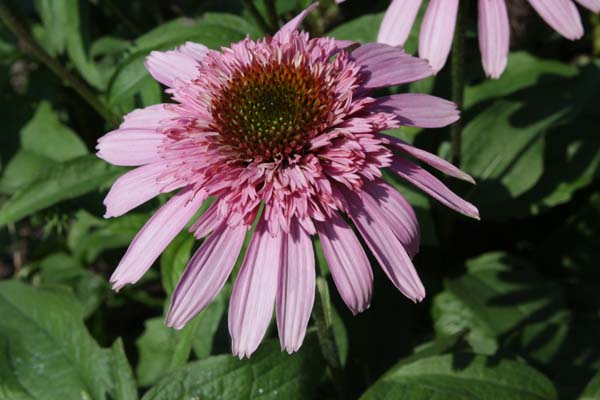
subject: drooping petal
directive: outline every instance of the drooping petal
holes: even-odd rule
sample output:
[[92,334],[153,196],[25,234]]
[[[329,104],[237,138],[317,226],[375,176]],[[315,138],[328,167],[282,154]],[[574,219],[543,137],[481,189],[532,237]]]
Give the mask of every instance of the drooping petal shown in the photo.
[[377,42],[387,44],[393,46],[404,45],[410,33],[422,2],[422,0],[393,0],[385,14],[378,33]]
[[330,219],[323,222],[316,222],[317,229],[322,248],[335,284],[338,291],[344,302],[354,315],[368,308],[371,300],[373,281],[373,274],[368,258],[357,237],[341,216],[336,213]]
[[451,47],[453,41],[459,2],[458,0],[431,0],[423,20],[419,37],[419,56],[428,60],[431,66],[436,73],[440,71],[446,63]]
[[198,77],[198,62],[209,50],[200,44],[188,43],[174,50],[165,52],[157,51],[152,51],[145,61],[145,66],[154,79],[167,86],[172,87],[176,86],[176,81],[188,82]]
[[451,124],[460,118],[460,112],[455,103],[431,95],[414,93],[406,93],[387,96],[378,98],[370,110],[377,111],[390,112],[396,114],[401,124],[407,126],[412,126],[424,128],[437,128],[444,127]]
[[141,109],[137,109],[124,116],[124,120],[118,129],[145,130],[143,131],[157,132],[157,129],[160,127],[161,121],[174,117],[167,109],[167,104],[157,104]]
[[163,163],[155,163],[133,169],[120,177],[115,181],[103,202],[106,207],[105,218],[116,217],[120,216],[155,197],[161,192],[162,185],[158,183],[158,177],[166,171],[167,164]]
[[600,0],[574,0],[577,1],[581,6],[585,7],[595,13],[600,13]]
[[569,40],[575,40],[580,38],[584,35],[584,30],[578,10],[572,0],[529,0],[530,4],[545,21],[555,30]]
[[265,333],[272,316],[277,290],[281,260],[281,252],[283,237],[283,233],[280,229],[274,237],[268,230],[267,224],[261,217],[250,243],[234,287],[230,302],[228,324],[231,337],[233,354],[241,358],[245,356],[249,357],[256,349]]
[[189,231],[193,233],[196,239],[200,239],[207,235],[219,226],[222,221],[218,217],[218,209],[219,205],[218,201],[210,206],[198,219],[192,226]]
[[379,208],[375,200],[364,191],[360,198],[356,194],[348,192],[346,197],[349,205],[349,215],[373,254],[392,283],[407,297],[415,301],[421,301],[425,296],[425,290],[407,252],[402,244],[390,228],[389,223]]
[[404,247],[411,258],[418,252],[420,244],[420,230],[417,218],[415,212],[408,202],[399,192],[383,181],[371,181],[364,186],[364,190],[368,192],[377,203],[388,220],[389,226]]
[[448,175],[465,181],[470,183],[475,184],[475,180],[471,176],[444,159],[426,151],[413,146],[401,140],[386,134],[380,134],[389,141],[391,146],[427,164]]
[[406,159],[396,156],[393,160],[389,168],[395,172],[400,176],[446,206],[456,211],[472,218],[479,219],[479,212],[475,206],[456,195],[438,179],[421,167]]
[[224,223],[211,234],[196,252],[188,264],[173,294],[166,320],[167,325],[175,328],[180,329],[211,302],[223,287],[234,266],[243,244],[246,231],[246,227],[242,225],[230,227]]
[[309,14],[318,7],[319,3],[315,2],[309,6],[294,18],[286,23],[274,36],[274,39],[279,40],[284,40],[290,33],[290,32],[298,30],[303,21],[306,17]]
[[486,75],[494,79],[498,79],[505,69],[507,64],[510,40],[510,29],[507,10],[505,0],[479,0],[478,9],[478,35],[483,67]]
[[199,208],[206,197],[203,192],[195,193],[191,190],[185,189],[174,196],[153,215],[135,237],[110,279],[114,289],[118,290],[125,285],[137,282],[150,267],[175,237],[185,226]]
[[276,301],[277,323],[281,347],[291,354],[299,349],[303,342],[313,306],[315,291],[315,267],[314,254],[310,235],[302,228],[298,222],[293,222],[290,227],[290,232],[284,235],[282,245],[281,268]]
[[407,54],[400,48],[379,43],[370,43],[360,47],[353,52],[350,58],[363,67],[363,70],[366,74],[366,82],[362,85],[366,89],[373,89],[398,85],[413,82],[428,77],[432,75],[432,71],[426,60],[420,59]]
[[99,139],[96,147],[97,151],[97,156],[114,165],[125,166],[138,166],[160,161],[159,147],[165,139],[165,136],[155,130],[145,129],[118,129],[107,134]]

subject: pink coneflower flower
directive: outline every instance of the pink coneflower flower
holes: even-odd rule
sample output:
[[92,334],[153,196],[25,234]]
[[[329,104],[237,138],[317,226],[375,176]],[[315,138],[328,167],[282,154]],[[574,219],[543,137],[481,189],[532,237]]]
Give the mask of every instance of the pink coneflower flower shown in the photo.
[[[478,17],[479,42],[483,65],[486,75],[498,79],[506,67],[509,49],[510,33],[507,9],[505,0],[478,0]],[[431,0],[429,4],[422,23],[419,39],[419,56],[429,60],[435,72],[441,70],[446,63],[452,44],[459,4],[459,0]],[[385,15],[378,36],[378,42],[395,46],[405,44],[423,0],[393,0]],[[531,5],[550,26],[567,39],[573,40],[581,38],[584,32],[580,16],[574,2],[570,0],[528,0]],[[580,4],[596,13],[600,12],[600,0],[575,0]]]
[[179,190],[140,230],[111,278],[115,290],[139,280],[166,247],[189,222],[209,195],[217,200],[189,228],[198,239],[207,237],[190,261],[173,294],[166,324],[179,329],[210,303],[228,280],[250,227],[258,220],[233,289],[229,311],[229,327],[234,355],[249,356],[257,348],[269,324],[275,305],[281,346],[290,353],[297,350],[303,341],[315,294],[315,263],[311,236],[318,234],[334,281],[341,296],[354,314],[367,309],[371,298],[373,276],[365,250],[344,217],[350,218],[391,281],[408,298],[419,302],[426,293],[411,261],[419,246],[419,229],[415,214],[403,196],[382,180],[381,168],[389,168],[448,207],[477,219],[477,209],[451,192],[442,182],[408,158],[417,159],[454,177],[471,181],[470,177],[446,161],[380,132],[403,125],[440,128],[453,122],[460,116],[453,103],[425,94],[400,94],[376,99],[368,96],[372,90],[413,81],[432,75],[426,61],[405,54],[401,49],[383,44],[367,44],[350,53],[344,50],[350,43],[328,38],[312,38],[296,29],[312,7],[284,26],[274,37],[256,41],[245,39],[219,52],[191,42],[169,52],[152,52],[145,64],[154,78],[166,85],[176,103],[156,105],[129,113],[120,127],[99,140],[98,155],[112,164],[137,167],[117,180],[105,200],[107,218],[119,216],[161,193]]

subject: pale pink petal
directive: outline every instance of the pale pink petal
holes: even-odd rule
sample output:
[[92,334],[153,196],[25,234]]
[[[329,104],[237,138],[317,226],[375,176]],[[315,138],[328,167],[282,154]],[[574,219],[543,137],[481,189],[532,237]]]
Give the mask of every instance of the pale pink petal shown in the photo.
[[387,44],[393,46],[404,45],[410,33],[422,2],[422,0],[393,0],[385,14],[378,33],[377,42]]
[[158,183],[158,177],[167,171],[167,164],[163,163],[155,163],[136,168],[119,177],[112,186],[104,201],[106,208],[104,218],[117,217],[122,215],[160,194],[163,185]]
[[268,230],[266,222],[261,217],[250,243],[232,293],[229,310],[229,331],[232,338],[232,352],[241,358],[245,356],[249,357],[256,349],[265,333],[272,316],[277,291],[281,261],[281,253],[283,238],[283,233],[280,229],[276,236],[272,236]]
[[186,45],[183,50],[177,49],[165,52],[159,51],[152,51],[145,61],[145,66],[154,79],[169,87],[175,87],[177,81],[188,82],[193,80],[198,77],[198,61],[194,58],[199,54],[199,49]]
[[354,315],[368,308],[371,300],[373,281],[373,276],[367,255],[355,234],[342,217],[335,213],[330,219],[323,222],[316,222],[320,242],[336,287],[344,302]]
[[444,159],[426,151],[413,146],[399,139],[382,133],[381,136],[389,140],[391,146],[425,163],[450,176],[475,184],[474,179],[469,175]]
[[441,181],[421,167],[401,157],[394,157],[392,163],[389,168],[395,172],[400,176],[446,206],[454,210],[472,218],[479,219],[479,212],[475,206],[459,197],[444,185]]
[[313,3],[291,20],[286,23],[274,36],[275,39],[280,40],[284,40],[288,36],[290,32],[298,30],[303,21],[306,17],[309,14],[319,6],[318,2]]
[[580,16],[576,7],[572,0],[529,0],[530,4],[545,21],[555,30],[567,39],[574,40],[582,38],[584,31]]
[[107,134],[99,139],[96,147],[97,151],[97,156],[114,165],[127,166],[138,166],[160,161],[159,147],[165,139],[165,136],[155,130],[149,129],[118,129]]
[[351,57],[356,63],[362,66],[366,76],[366,81],[362,86],[367,89],[373,89],[403,84],[412,82],[423,79],[432,75],[432,71],[426,61],[406,54],[401,48],[378,43],[370,43],[360,47],[351,53]]
[[291,354],[299,349],[303,342],[313,306],[315,293],[315,263],[312,242],[310,237],[297,221],[290,225],[290,233],[284,234],[281,258],[282,262],[276,302],[277,322],[281,347]]
[[390,228],[402,244],[411,258],[418,252],[420,244],[420,231],[415,212],[406,199],[396,190],[389,185],[382,181],[371,181],[364,186],[364,190],[368,192],[377,203],[386,217]]
[[374,199],[364,191],[359,198],[356,194],[350,193],[346,196],[350,207],[349,215],[373,254],[388,277],[397,288],[407,297],[415,301],[421,301],[425,296],[425,290],[406,250],[389,226],[389,222],[382,212]]
[[193,232],[196,239],[200,239],[202,238],[214,230],[221,223],[221,219],[218,218],[218,212],[219,202],[217,201],[211,205],[192,226],[189,232]]
[[136,109],[123,117],[124,120],[118,129],[132,129],[156,132],[158,132],[162,121],[172,118],[174,116],[166,109],[167,104],[157,104],[141,109]]
[[491,78],[498,79],[506,68],[509,50],[510,38],[510,29],[506,4],[505,0],[479,0],[478,9],[478,19],[479,43],[484,71]]
[[110,279],[114,289],[118,290],[127,284],[137,282],[152,265],[169,244],[185,226],[200,207],[205,198],[203,193],[195,193],[191,190],[187,189],[174,196],[153,215],[135,237]]
[[340,4],[346,1],[347,0],[335,0],[336,4]]
[[419,127],[424,128],[437,128],[444,127],[451,124],[460,118],[460,112],[455,103],[431,95],[415,93],[406,93],[387,96],[378,98],[370,110],[377,111],[390,112],[396,114],[399,120],[402,125]]
[[201,62],[209,51],[207,47],[201,44],[192,42],[187,42],[182,45],[176,48],[176,50],[198,62]]
[[446,63],[451,47],[453,41],[459,2],[458,0],[431,0],[423,20],[419,37],[419,56],[428,60],[431,66],[436,73],[440,71]]
[[600,0],[576,0],[579,4],[595,13],[600,13]]
[[247,228],[242,225],[231,227],[223,224],[210,235],[196,252],[188,264],[173,294],[166,320],[167,325],[175,328],[180,329],[211,302],[223,287],[234,266],[242,247]]

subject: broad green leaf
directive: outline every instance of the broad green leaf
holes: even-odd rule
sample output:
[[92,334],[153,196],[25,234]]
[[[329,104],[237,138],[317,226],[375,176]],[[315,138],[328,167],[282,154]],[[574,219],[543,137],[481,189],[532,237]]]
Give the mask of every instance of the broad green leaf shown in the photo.
[[571,78],[577,75],[577,68],[559,61],[542,59],[536,57],[525,52],[514,52],[509,55],[507,68],[500,78],[496,80],[488,79],[477,85],[473,86],[468,86],[465,90],[465,110],[477,103],[490,99],[503,97],[528,87],[543,83],[551,84],[552,81],[559,78]]
[[[148,85],[152,85],[153,79],[144,67],[144,60],[152,50],[170,50],[188,41],[200,43],[210,48],[218,48],[222,46],[227,46],[242,39],[249,33],[255,33],[255,28],[244,20],[233,15],[227,14],[212,14],[208,13],[198,20],[183,18],[168,22],[156,28],[137,39],[130,52],[131,53],[121,64],[112,78],[108,88],[108,100],[110,105],[124,112],[129,111],[133,106],[133,98],[143,90],[147,90]],[[156,100],[152,96],[151,101]],[[144,105],[149,105],[146,101]]]
[[494,354],[500,342],[514,351],[523,351],[528,356],[545,363],[555,355],[564,341],[568,331],[569,313],[564,307],[561,290],[557,285],[545,281],[518,259],[503,253],[489,253],[467,262],[467,274],[446,282],[446,291],[434,297],[433,312],[436,333],[440,336],[450,336],[465,332],[467,340],[475,351],[486,354]]
[[326,34],[326,36],[333,37],[340,40],[350,40],[362,43],[375,42],[377,38],[377,33],[383,17],[384,13],[379,13],[377,14],[371,14],[362,16],[338,26]]
[[291,355],[281,351],[278,341],[271,341],[262,345],[260,349],[247,360],[239,360],[230,355],[216,356],[189,364],[166,377],[143,397],[144,400],[180,400],[198,398],[205,400],[218,399],[281,399],[291,400],[302,399],[314,399],[316,386],[322,378],[324,363],[320,355],[317,340],[315,334],[309,334],[298,353]]
[[122,169],[111,166],[94,155],[87,155],[51,167],[41,176],[36,180],[15,192],[13,196],[5,202],[0,210],[0,226],[13,222],[60,202],[69,199],[75,198],[112,182],[116,177],[122,173]]
[[9,364],[12,374],[7,382],[4,378],[0,382],[0,393],[14,391],[20,387],[24,388],[31,399],[81,399],[104,400],[108,398],[123,400],[135,399],[135,383],[130,379],[131,374],[122,353],[117,349],[103,349],[98,346],[87,331],[82,321],[82,311],[79,303],[68,290],[60,288],[36,288],[17,281],[0,282],[0,313],[3,317],[0,321],[0,349],[4,350],[0,356],[0,363]]
[[[579,71],[575,78],[567,78],[555,79],[552,84],[542,83],[519,92],[508,98],[498,100],[478,111],[476,115],[466,126],[463,132],[462,168],[474,176],[479,183],[466,197],[480,208],[482,219],[501,219],[526,215],[533,211],[526,201],[523,213],[520,196],[526,200],[530,190],[536,191],[535,185],[543,178],[544,173],[546,153],[551,149],[548,132],[552,129],[564,129],[566,123],[570,123],[588,107],[588,103],[594,99],[600,86],[600,77],[595,66],[591,65]],[[569,196],[562,195],[552,200],[551,204],[562,201]],[[560,185],[560,176],[558,182],[554,181],[554,186]],[[580,185],[575,184],[570,187],[574,190]],[[536,200],[543,204],[543,198]]]
[[483,400],[506,399],[533,400],[551,400],[557,398],[556,391],[551,381],[536,370],[521,362],[503,359],[493,359],[471,354],[456,353],[419,359],[414,362],[402,366],[383,376],[362,396],[360,400],[390,400],[394,399],[413,400]]
[[47,102],[42,102],[38,107],[33,117],[20,131],[21,149],[15,154],[6,167],[0,180],[0,190],[11,194],[20,187],[31,182],[44,173],[52,166],[59,162],[70,160],[88,153],[86,146],[76,133],[61,123],[56,114]]
[[75,295],[81,303],[84,318],[86,318],[94,312],[100,304],[104,292],[109,288],[104,278],[93,272],[84,268],[76,259],[65,253],[54,253],[37,262],[40,269],[40,279],[42,284],[59,284],[71,287]]
[[191,257],[192,249],[194,247],[196,240],[192,234],[186,230],[178,235],[162,254],[160,259],[161,267],[161,274],[163,286],[168,295],[172,294],[185,268]]
[[600,399],[600,373],[598,373],[590,382],[582,395],[578,400],[596,400]]
[[210,304],[191,321],[195,327],[194,332],[192,345],[195,356],[199,359],[205,358],[213,353],[214,339],[229,302],[231,291],[231,285],[227,283],[217,296]]

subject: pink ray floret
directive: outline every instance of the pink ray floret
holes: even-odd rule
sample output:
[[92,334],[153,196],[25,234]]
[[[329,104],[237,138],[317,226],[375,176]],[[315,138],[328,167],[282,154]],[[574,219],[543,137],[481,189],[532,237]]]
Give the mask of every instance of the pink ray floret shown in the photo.
[[[270,323],[274,308],[282,348],[291,353],[298,350],[304,339],[315,296],[315,262],[312,237],[318,235],[340,296],[354,314],[365,310],[370,305],[373,275],[367,254],[347,220],[352,221],[371,252],[393,284],[412,301],[421,301],[426,293],[411,259],[419,249],[419,227],[414,211],[404,197],[382,179],[382,169],[388,168],[447,206],[477,219],[477,209],[450,191],[441,181],[406,157],[472,183],[472,178],[446,161],[380,132],[401,126],[443,127],[457,120],[460,114],[453,103],[428,95],[400,94],[378,99],[371,97],[371,90],[411,82],[433,74],[426,61],[405,54],[401,49],[383,44],[366,44],[351,52],[345,50],[351,43],[328,38],[312,38],[296,29],[312,6],[281,29],[274,37],[254,41],[246,39],[218,51],[190,42],[170,52],[152,52],[145,63],[154,78],[167,86],[174,103],[156,105],[130,113],[119,128],[98,140],[98,156],[113,164],[138,167],[118,178],[106,198],[106,217],[117,217],[162,193],[177,191],[152,217],[134,239],[110,280],[116,290],[139,280],[169,244],[188,224],[195,237],[204,240],[189,262],[173,294],[166,324],[180,329],[212,301],[229,278],[247,236],[252,235],[231,295],[229,320],[233,352],[240,357],[249,356],[257,349]],[[203,214],[192,221],[206,198],[215,200]]]
[[[478,0],[478,36],[482,62],[486,75],[496,80],[506,68],[510,42],[510,28],[506,0]],[[459,0],[430,0],[421,25],[419,39],[419,56],[428,60],[436,73],[444,67],[448,58],[453,40],[459,5]],[[584,32],[583,25],[574,1],[596,13],[600,13],[600,0],[528,0],[530,4],[543,19],[556,31],[568,40],[575,40],[581,38]],[[393,0],[385,14],[378,35],[378,42],[401,47],[407,40],[423,0]]]

